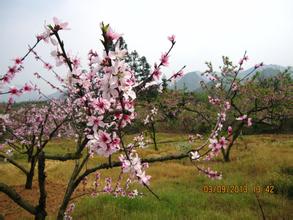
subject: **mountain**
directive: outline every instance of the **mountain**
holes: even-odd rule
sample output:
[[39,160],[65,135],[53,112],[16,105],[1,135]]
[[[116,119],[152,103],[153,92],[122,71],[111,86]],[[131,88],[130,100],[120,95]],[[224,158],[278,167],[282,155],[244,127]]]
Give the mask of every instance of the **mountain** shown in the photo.
[[[201,76],[201,72],[197,71],[193,71],[195,72],[190,72],[186,74],[178,80],[173,84],[169,86],[169,88],[174,89],[176,83],[176,88],[179,89],[184,89],[184,86],[185,87],[187,91],[199,91],[201,90],[200,81],[204,81],[206,82],[210,81],[204,77]],[[249,78],[253,76],[258,72],[260,73],[260,77],[265,78],[271,77],[275,76],[281,72],[285,72],[284,71],[289,68],[283,66],[270,64],[271,65],[265,65],[261,67],[254,71],[254,67],[252,67],[239,73],[238,78],[242,78],[248,74],[248,73],[253,72],[249,75],[248,79]],[[293,78],[293,67],[292,67],[288,70],[291,75]]]
[[201,88],[200,81],[206,81],[208,80],[204,77],[202,77],[200,72],[198,71],[193,71],[195,72],[191,72],[187,73],[182,77],[169,86],[170,89],[175,89],[175,88],[182,91],[185,87],[187,91],[194,91],[200,88]]
[[[287,67],[282,66],[278,65],[270,64],[269,65],[265,65],[261,67],[254,71],[254,67],[252,67],[246,70],[239,73],[239,78],[243,78],[245,76],[249,73],[252,72],[249,76],[249,78],[253,76],[258,72],[260,73],[260,77],[265,78],[267,78],[275,76],[281,72],[285,72],[284,71],[289,68]],[[293,72],[293,69],[291,68],[289,70],[292,76]]]

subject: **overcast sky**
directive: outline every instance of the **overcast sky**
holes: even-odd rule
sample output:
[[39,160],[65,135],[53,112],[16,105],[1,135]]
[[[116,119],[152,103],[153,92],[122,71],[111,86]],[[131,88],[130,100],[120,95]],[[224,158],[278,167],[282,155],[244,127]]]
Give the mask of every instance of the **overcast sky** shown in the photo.
[[[93,0],[52,0],[48,1],[42,0],[0,0],[0,22],[1,30],[0,53],[0,69],[1,73],[5,72],[12,58],[25,54],[28,44],[33,44],[35,40],[34,36],[43,31],[44,21],[51,22],[53,15],[69,23],[71,30],[62,33],[66,48],[81,57],[85,66],[87,62],[86,55],[90,48],[101,50],[99,24],[103,21],[110,24],[117,33],[123,33],[130,50],[137,50],[140,55],[145,55],[151,64],[159,59],[161,53],[168,49],[169,45],[167,36],[175,33],[177,43],[171,55],[170,66],[164,71],[167,75],[177,70],[183,65],[187,65],[186,71],[205,70],[205,61],[212,61],[216,66],[220,65],[221,55],[227,55],[236,63],[247,49],[250,60],[247,67],[262,61],[266,64],[293,65],[293,0],[182,0],[178,1],[172,0]],[[45,71],[31,58],[25,64],[25,71],[15,80],[15,84],[22,84],[31,78],[33,72],[38,71],[49,79],[55,78]],[[41,45],[38,50],[45,59],[52,48]],[[47,87],[41,84],[47,94],[51,92]]]

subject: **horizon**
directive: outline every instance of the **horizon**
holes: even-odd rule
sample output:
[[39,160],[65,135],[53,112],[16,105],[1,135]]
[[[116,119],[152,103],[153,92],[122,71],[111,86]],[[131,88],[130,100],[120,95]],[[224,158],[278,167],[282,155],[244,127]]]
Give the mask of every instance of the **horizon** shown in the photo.
[[[170,66],[164,69],[164,73],[168,76],[187,64],[186,72],[205,70],[205,61],[211,61],[217,68],[221,63],[221,57],[225,55],[230,57],[236,64],[243,55],[244,51],[248,51],[249,61],[245,66],[245,70],[259,62],[284,66],[292,66],[293,46],[290,42],[293,36],[293,15],[291,11],[293,7],[293,2],[289,0],[277,1],[231,1],[227,0],[219,2],[211,0],[205,1],[142,1],[115,1],[107,2],[86,0],[82,3],[76,0],[71,1],[67,0],[61,1],[54,0],[47,3],[39,2],[14,0],[0,3],[2,33],[0,65],[0,70],[3,74],[11,63],[11,59],[22,55],[26,52],[28,44],[34,44],[35,36],[43,31],[44,21],[51,24],[53,15],[69,23],[70,31],[65,31],[60,35],[64,40],[66,49],[81,57],[83,65],[87,65],[86,54],[92,48],[101,52],[99,23],[103,21],[110,24],[115,31],[122,33],[128,45],[130,51],[137,50],[139,54],[146,57],[151,66],[169,46],[167,36],[175,34],[177,42],[170,58]],[[49,80],[56,82],[53,75],[45,72],[39,63],[35,62],[32,56],[24,64],[26,70],[14,79],[13,84],[23,84],[32,78],[33,72],[39,72]],[[50,49],[43,43],[37,50],[44,59],[53,60],[48,56]],[[41,82],[41,87],[44,93],[49,94],[53,92],[46,84]],[[67,71],[60,69],[59,71],[66,75]]]

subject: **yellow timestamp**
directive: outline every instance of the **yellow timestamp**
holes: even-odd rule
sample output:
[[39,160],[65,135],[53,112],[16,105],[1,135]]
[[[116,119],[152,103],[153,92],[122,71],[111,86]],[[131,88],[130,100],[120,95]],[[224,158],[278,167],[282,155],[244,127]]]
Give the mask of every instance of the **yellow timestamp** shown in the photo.
[[249,187],[248,185],[205,185],[202,187],[202,191],[206,193],[246,193],[250,192],[259,193],[265,192],[270,193],[274,193],[274,191],[275,187],[271,185],[266,186],[254,185]]

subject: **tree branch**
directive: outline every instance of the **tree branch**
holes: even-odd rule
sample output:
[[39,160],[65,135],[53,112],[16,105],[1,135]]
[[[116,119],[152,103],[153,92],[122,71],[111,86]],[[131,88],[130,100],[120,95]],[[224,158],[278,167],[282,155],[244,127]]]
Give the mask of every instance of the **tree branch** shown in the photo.
[[19,169],[26,175],[28,174],[28,172],[24,167],[19,164],[14,160],[7,156],[2,154],[0,154],[0,158],[4,158],[5,159],[10,163]]
[[4,193],[16,203],[24,209],[32,214],[34,214],[34,216],[37,212],[36,208],[27,201],[22,198],[20,194],[19,194],[13,189],[7,185],[3,183],[0,183],[0,192],[2,192]]

